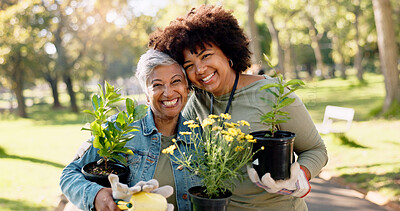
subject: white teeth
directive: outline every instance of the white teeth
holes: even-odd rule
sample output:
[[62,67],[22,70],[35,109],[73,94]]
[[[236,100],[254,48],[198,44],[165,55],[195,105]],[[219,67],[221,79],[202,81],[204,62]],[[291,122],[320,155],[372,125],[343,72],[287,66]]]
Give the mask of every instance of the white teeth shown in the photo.
[[176,104],[178,99],[176,98],[170,101],[163,101],[163,104],[166,106],[172,106]]
[[213,73],[206,77],[201,80],[205,82],[211,79],[212,77],[213,75],[214,77],[215,72],[213,72]]

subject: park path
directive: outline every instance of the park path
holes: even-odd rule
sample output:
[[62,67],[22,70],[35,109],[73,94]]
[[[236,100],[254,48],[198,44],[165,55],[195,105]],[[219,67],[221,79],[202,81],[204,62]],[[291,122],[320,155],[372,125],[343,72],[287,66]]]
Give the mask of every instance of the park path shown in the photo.
[[347,188],[335,183],[324,180],[319,177],[315,177],[311,181],[312,190],[305,198],[309,211],[351,211],[355,210],[366,211],[395,211],[395,209],[386,209],[386,208],[373,203],[365,199],[363,194],[352,189]]

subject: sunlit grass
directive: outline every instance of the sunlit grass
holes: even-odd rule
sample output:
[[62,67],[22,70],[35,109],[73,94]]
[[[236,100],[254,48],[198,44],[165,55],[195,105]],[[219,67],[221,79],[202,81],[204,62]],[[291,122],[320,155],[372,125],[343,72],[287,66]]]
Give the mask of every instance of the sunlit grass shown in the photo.
[[334,175],[343,177],[348,182],[356,183],[358,187],[370,191],[378,191],[378,192],[394,201],[400,201],[400,153],[400,137],[398,131],[400,127],[400,120],[384,120],[376,118],[371,115],[383,102],[385,91],[382,75],[367,73],[365,75],[365,84],[360,84],[355,76],[350,76],[348,80],[343,80],[339,78],[327,80],[307,82],[307,87],[297,91],[306,105],[312,117],[316,123],[322,123],[324,113],[326,105],[331,105],[354,108],[355,110],[355,116],[350,130],[341,136],[332,134],[322,135],[328,150],[329,158],[328,165],[323,169]]
[[[61,192],[58,184],[62,169],[66,165],[72,160],[74,154],[81,143],[88,138],[89,134],[80,130],[83,124],[74,124],[44,125],[34,120],[15,120],[13,121],[0,121],[0,133],[2,136],[0,140],[0,168],[2,173],[0,175],[0,210],[50,210],[57,206]],[[15,203],[21,204],[19,208]]]

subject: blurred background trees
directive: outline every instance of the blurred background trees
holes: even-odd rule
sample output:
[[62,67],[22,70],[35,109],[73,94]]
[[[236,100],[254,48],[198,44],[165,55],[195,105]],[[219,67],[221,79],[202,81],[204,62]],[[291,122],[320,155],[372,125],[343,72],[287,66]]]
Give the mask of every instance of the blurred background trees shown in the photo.
[[400,41],[400,2],[395,0],[289,0],[285,1],[273,0],[234,0],[230,1],[194,0],[188,1],[174,0],[164,1],[146,0],[5,0],[0,2],[0,93],[12,93],[8,99],[0,99],[11,103],[5,109],[14,109],[13,100],[17,103],[17,114],[22,117],[28,117],[25,100],[24,91],[43,84],[51,90],[53,109],[62,108],[61,91],[69,96],[69,108],[76,113],[82,103],[76,96],[76,92],[89,94],[88,85],[106,80],[122,80],[125,84],[134,74],[135,66],[140,56],[147,48],[148,35],[158,27],[163,27],[176,17],[184,15],[190,8],[202,4],[218,4],[232,10],[251,40],[252,60],[255,66],[249,71],[257,75],[259,69],[270,70],[263,54],[269,57],[273,67],[288,78],[319,79],[327,79],[339,76],[345,80],[349,70],[356,71],[359,82],[363,83],[363,72],[368,71],[382,73],[385,78],[387,97],[382,111],[386,112],[400,105],[399,64],[398,48]]

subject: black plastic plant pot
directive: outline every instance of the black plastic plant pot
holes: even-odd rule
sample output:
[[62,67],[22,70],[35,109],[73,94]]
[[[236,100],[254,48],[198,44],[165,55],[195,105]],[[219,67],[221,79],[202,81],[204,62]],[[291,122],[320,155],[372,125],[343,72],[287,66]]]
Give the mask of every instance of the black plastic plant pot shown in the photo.
[[191,210],[194,211],[226,211],[232,195],[233,194],[229,191],[225,192],[224,196],[223,196],[219,198],[208,198],[201,196],[200,196],[203,192],[205,188],[201,186],[197,186],[193,187],[188,190],[189,194],[189,199],[191,203]]
[[274,137],[266,137],[265,134],[271,134],[270,131],[258,131],[250,134],[258,141],[253,144],[253,153],[259,149],[264,148],[263,150],[259,150],[253,157],[253,167],[257,172],[260,178],[266,173],[270,173],[272,178],[275,180],[282,180],[290,178],[290,167],[293,162],[294,157],[293,154],[293,145],[295,137],[295,134],[287,131],[277,131],[274,135]]
[[[107,175],[99,175],[92,173],[90,173],[93,169],[98,168],[103,168],[104,166],[104,162],[98,165],[97,162],[92,162],[87,164],[82,167],[81,171],[84,175],[84,177],[88,180],[96,183],[105,187],[111,187],[111,186],[108,179],[109,172]],[[119,178],[119,182],[126,184],[127,184],[129,175],[129,167],[121,164],[112,162],[108,162],[108,169],[111,173],[116,174]]]

